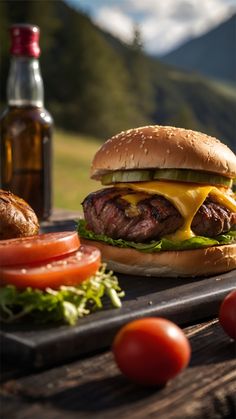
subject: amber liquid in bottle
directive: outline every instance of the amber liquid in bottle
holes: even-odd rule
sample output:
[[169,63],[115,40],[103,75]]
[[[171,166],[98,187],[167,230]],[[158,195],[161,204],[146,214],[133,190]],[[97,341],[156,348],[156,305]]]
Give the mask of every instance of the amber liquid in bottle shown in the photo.
[[[0,118],[0,186],[2,189],[9,190],[20,197],[26,200],[36,213],[40,220],[46,219],[50,216],[52,203],[52,181],[51,177],[52,147],[52,136],[53,122],[51,116],[44,108],[44,104],[43,83],[36,48],[36,56],[28,56],[23,47],[22,54],[18,54],[19,49],[13,50],[7,86],[7,98],[8,106]],[[13,35],[17,37],[24,30],[24,36],[20,41],[22,46],[25,41],[25,30],[32,36],[33,30],[38,32],[38,28],[27,25],[19,25],[14,30]],[[19,38],[15,46],[19,47]],[[33,39],[29,38],[28,43]]]
[[1,147],[0,151],[1,155],[1,187],[6,190],[9,190],[26,200],[32,206],[40,220],[46,219],[50,216],[51,210],[51,187],[52,181],[51,177],[52,143],[52,128],[53,122],[51,116],[45,109],[33,106],[9,106],[2,115],[1,120],[1,128],[0,139]]

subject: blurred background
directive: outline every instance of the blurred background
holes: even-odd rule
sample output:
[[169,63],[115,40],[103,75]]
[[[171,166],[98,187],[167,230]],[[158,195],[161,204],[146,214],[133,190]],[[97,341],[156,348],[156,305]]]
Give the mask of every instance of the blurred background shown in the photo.
[[53,116],[55,123],[54,146],[54,206],[80,210],[80,203],[89,192],[100,186],[89,178],[89,167],[94,154],[102,142],[112,135],[129,128],[150,124],[174,125],[201,131],[217,137],[236,152],[236,0],[136,0],[68,0],[18,1],[0,0],[1,87],[1,110],[6,106],[6,82],[10,61],[8,28],[13,23],[30,23],[38,25],[41,31],[40,41],[41,51],[40,61],[45,91],[45,106]]

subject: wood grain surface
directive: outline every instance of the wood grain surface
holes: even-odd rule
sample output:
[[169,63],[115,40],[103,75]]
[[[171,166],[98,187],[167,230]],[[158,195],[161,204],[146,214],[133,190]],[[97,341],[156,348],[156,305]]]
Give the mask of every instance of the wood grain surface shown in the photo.
[[163,388],[142,388],[130,382],[120,374],[113,360],[112,352],[106,352],[45,371],[36,373],[31,373],[27,376],[6,381],[0,386],[2,418],[34,419],[95,418],[146,418],[151,417],[167,419],[181,419],[228,418],[232,419],[236,417],[236,370],[235,343],[226,336],[216,320],[204,323],[189,327],[185,331],[190,340],[192,351],[192,357],[189,367]]

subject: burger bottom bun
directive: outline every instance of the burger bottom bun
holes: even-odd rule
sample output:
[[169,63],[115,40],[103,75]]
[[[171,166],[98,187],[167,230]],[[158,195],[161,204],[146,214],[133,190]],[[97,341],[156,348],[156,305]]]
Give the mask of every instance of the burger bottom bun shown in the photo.
[[143,253],[133,249],[121,248],[115,247],[96,241],[81,239],[82,244],[92,244],[101,250],[103,262],[107,263],[108,268],[116,272],[132,275],[166,277],[188,277],[207,276],[227,272],[236,268],[236,244],[223,245],[191,250],[177,251],[164,251],[156,253]]

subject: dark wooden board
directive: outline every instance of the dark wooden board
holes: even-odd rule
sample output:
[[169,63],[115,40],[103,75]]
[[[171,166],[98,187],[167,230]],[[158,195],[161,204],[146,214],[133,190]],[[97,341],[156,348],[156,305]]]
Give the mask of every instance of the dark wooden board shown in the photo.
[[[217,315],[220,303],[224,296],[236,286],[236,270],[228,273],[208,278],[194,279],[168,279],[139,277],[119,275],[120,284],[126,293],[121,309],[111,309],[107,307],[100,311],[79,320],[77,325],[73,327],[64,325],[50,326],[40,326],[24,322],[13,325],[2,325],[0,333],[1,355],[10,359],[14,359],[18,364],[25,363],[33,367],[43,367],[64,362],[83,355],[108,347],[111,343],[115,333],[123,324],[134,319],[145,316],[162,316],[170,319],[181,325],[188,324]],[[44,229],[48,231],[74,228],[74,222],[58,220],[45,225]]]
[[146,388],[134,384],[121,375],[115,363],[111,352],[107,351],[42,371],[24,371],[20,376],[15,374],[6,376],[4,382],[0,387],[0,394],[1,418],[18,419],[39,419],[43,418],[52,419],[118,419],[122,418],[137,419],[151,418],[176,419],[231,419],[236,418],[236,362],[234,342],[228,337],[215,319],[210,321],[185,328],[184,331],[190,342],[192,350],[190,365],[180,374],[163,387]]

